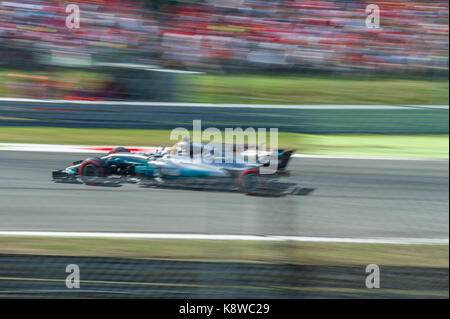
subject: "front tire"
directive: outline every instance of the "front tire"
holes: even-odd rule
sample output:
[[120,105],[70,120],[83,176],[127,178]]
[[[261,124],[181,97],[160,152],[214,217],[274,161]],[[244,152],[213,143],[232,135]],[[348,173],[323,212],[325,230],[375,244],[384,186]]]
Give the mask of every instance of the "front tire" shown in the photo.
[[104,171],[102,166],[99,161],[100,160],[95,159],[91,159],[91,160],[84,161],[79,167],[78,171],[81,181],[87,185],[95,185],[101,182],[104,176]]

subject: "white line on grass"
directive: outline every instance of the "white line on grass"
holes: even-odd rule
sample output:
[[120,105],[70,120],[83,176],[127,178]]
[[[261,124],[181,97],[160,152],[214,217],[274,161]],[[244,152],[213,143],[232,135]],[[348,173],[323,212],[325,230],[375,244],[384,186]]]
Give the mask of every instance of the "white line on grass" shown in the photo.
[[330,237],[314,237],[292,236],[283,236],[271,235],[267,236],[255,235],[240,235],[218,234],[186,234],[164,233],[120,233],[98,232],[55,232],[33,231],[0,231],[0,236],[27,236],[67,238],[111,238],[134,239],[163,239],[208,240],[222,240],[226,241],[231,240],[238,241],[266,241],[279,242],[284,241],[307,242],[338,243],[356,243],[379,244],[449,244],[449,239],[423,238],[386,238],[382,237],[374,238],[352,238]]
[[46,100],[22,98],[0,98],[0,102],[13,102],[36,103],[69,104],[102,105],[135,106],[145,106],[192,107],[206,107],[229,108],[247,108],[270,109],[407,109],[416,108],[439,109],[449,109],[449,105],[332,105],[297,105],[275,104],[236,104],[214,103],[192,103],[170,102],[148,102],[114,101],[90,101],[68,100]]

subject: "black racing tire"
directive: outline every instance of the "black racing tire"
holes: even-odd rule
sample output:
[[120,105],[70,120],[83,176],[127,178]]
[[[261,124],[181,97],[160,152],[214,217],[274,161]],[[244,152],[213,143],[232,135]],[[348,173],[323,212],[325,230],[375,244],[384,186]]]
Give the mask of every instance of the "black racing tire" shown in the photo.
[[263,182],[258,170],[254,169],[249,169],[245,171],[238,175],[237,180],[237,184],[240,191],[248,195],[256,195],[260,193],[262,189],[263,185]]
[[88,185],[94,185],[99,184],[103,180],[104,174],[104,170],[100,162],[100,158],[93,158],[85,161],[79,166],[78,171],[79,176],[82,182]]

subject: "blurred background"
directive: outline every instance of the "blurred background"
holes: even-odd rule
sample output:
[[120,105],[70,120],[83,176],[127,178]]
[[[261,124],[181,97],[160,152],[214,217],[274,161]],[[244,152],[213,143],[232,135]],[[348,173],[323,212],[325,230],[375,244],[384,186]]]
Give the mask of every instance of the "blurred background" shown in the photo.
[[[0,201],[0,297],[283,298],[448,298],[448,1],[337,0],[333,1],[293,0],[263,0],[31,1],[0,1]],[[142,189],[130,184],[115,188],[54,184],[49,180],[51,171],[99,154],[52,152],[40,144],[108,146],[168,146],[170,130],[180,126],[191,129],[193,119],[201,119],[203,127],[250,127],[279,128],[279,147],[295,149],[301,155],[290,162],[292,192],[276,197],[245,196],[241,194],[181,189]],[[103,238],[25,236],[13,231],[215,235],[220,234],[241,236],[239,240]],[[71,263],[81,266],[81,290],[65,288],[65,266]],[[381,267],[382,289],[366,290],[366,265],[375,263]],[[75,3],[80,9],[80,29],[66,27],[66,5]],[[366,27],[366,6],[373,3],[380,7],[380,28]],[[341,239],[357,239],[352,244]],[[318,243],[310,238],[327,239]]]
[[[219,95],[231,95],[236,88],[230,87],[226,77],[182,77],[183,73],[161,72],[167,69],[222,75],[229,74],[304,75],[321,75],[332,78],[347,76],[362,76],[366,79],[371,77],[392,76],[408,78],[415,75],[428,80],[448,77],[448,1],[377,1],[381,18],[380,28],[367,29],[365,8],[372,1],[314,1],[200,0],[196,1],[170,0],[126,1],[76,1],[80,9],[81,24],[79,29],[66,28],[66,7],[71,1],[3,1],[0,10],[0,48],[1,60],[0,95],[5,96],[69,99],[79,98],[118,99],[195,100],[208,89]],[[255,95],[265,93],[257,82],[253,88]],[[266,103],[283,101],[281,97],[268,96]],[[297,98],[302,102],[300,93]]]

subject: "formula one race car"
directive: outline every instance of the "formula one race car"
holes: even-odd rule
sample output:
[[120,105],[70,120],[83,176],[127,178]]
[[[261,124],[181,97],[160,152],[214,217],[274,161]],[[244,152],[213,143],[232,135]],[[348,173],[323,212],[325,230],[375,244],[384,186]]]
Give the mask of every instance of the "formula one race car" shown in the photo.
[[[53,171],[53,180],[57,182],[76,182],[80,181],[88,185],[129,182],[134,182],[144,186],[180,186],[185,185],[189,187],[200,186],[209,189],[226,188],[237,189],[247,194],[255,194],[259,193],[268,187],[272,180],[280,176],[289,174],[286,168],[293,151],[289,150],[280,150],[273,153],[264,153],[256,151],[260,157],[267,157],[271,154],[277,158],[277,170],[268,174],[263,174],[262,169],[270,163],[262,162],[237,161],[235,157],[230,161],[215,158],[208,160],[201,158],[196,158],[192,152],[186,152],[176,146],[153,153],[134,153],[123,147],[116,148],[101,157],[95,157],[75,162],[65,169]],[[246,149],[241,155],[248,156],[249,149]],[[201,144],[198,149],[205,150],[205,145]],[[188,148],[193,149],[192,142]]]

